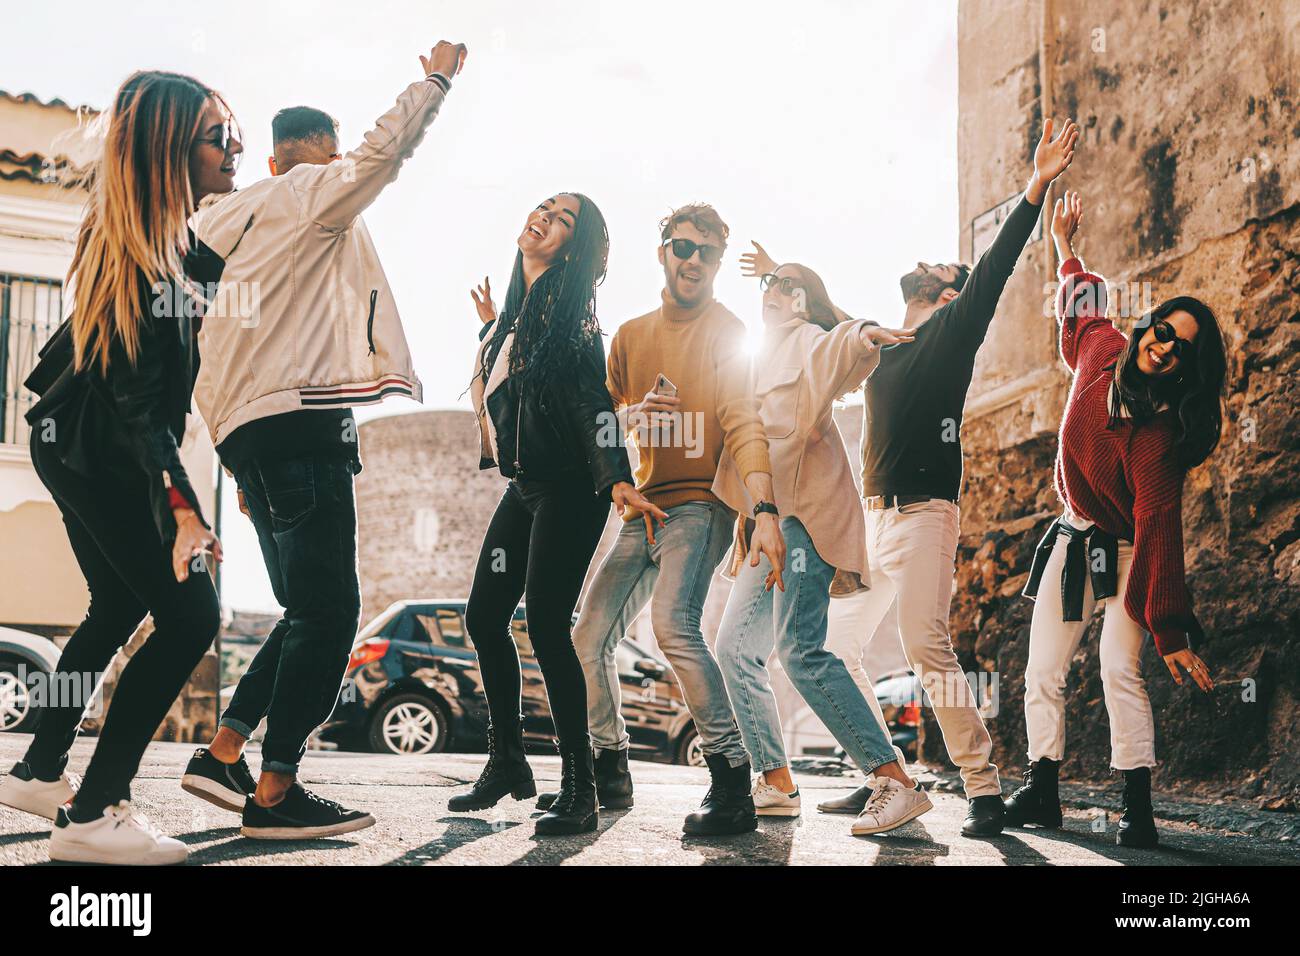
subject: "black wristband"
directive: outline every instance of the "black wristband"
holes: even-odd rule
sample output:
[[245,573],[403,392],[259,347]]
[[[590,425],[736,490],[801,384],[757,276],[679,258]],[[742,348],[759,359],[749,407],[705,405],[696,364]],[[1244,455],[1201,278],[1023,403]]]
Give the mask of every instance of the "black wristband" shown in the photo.
[[771,502],[761,501],[754,505],[753,513],[755,518],[764,513],[770,514],[774,516],[779,516],[779,512],[777,506]]

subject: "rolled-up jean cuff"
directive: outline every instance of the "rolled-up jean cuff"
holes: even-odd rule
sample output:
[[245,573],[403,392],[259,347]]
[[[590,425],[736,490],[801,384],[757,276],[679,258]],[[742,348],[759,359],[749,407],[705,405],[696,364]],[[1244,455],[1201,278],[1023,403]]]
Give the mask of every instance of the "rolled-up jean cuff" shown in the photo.
[[897,754],[892,754],[887,757],[879,760],[871,764],[871,766],[862,768],[863,772],[869,776],[873,775],[875,770],[888,764],[897,762]]
[[246,739],[251,738],[254,728],[236,718],[227,715],[220,718],[219,722],[219,726],[228,728],[234,731]]
[[763,773],[788,766],[788,761],[782,761],[770,760],[765,762],[752,764],[751,770],[756,773]]
[[263,758],[261,764],[261,771],[266,772],[295,775],[297,774],[299,767],[298,763],[289,763],[267,759],[263,751]]

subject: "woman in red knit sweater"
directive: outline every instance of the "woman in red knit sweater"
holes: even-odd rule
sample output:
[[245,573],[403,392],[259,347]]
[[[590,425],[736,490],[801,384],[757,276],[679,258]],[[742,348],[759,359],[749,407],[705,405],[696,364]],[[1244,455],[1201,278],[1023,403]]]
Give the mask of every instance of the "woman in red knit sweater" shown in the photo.
[[1211,308],[1189,295],[1169,299],[1141,318],[1127,337],[1107,320],[1105,279],[1086,270],[1071,246],[1083,213],[1078,194],[1071,192],[1055,204],[1051,230],[1061,264],[1056,308],[1061,330],[1061,356],[1075,374],[1060,431],[1054,482],[1065,511],[1039,545],[1024,593],[1036,598],[1031,627],[1025,705],[1030,766],[1024,785],[1006,800],[1007,825],[1062,826],[1056,776],[1064,746],[1064,687],[1069,666],[1097,602],[1106,608],[1100,643],[1100,668],[1111,733],[1112,767],[1125,775],[1124,807],[1117,843],[1150,848],[1158,843],[1150,801],[1150,768],[1155,765],[1154,723],[1139,664],[1147,631],[1175,681],[1182,685],[1184,670],[1204,692],[1214,687],[1207,667],[1191,646],[1200,635],[1184,573],[1181,503],[1184,475],[1209,457],[1219,442],[1226,363],[1220,330]]

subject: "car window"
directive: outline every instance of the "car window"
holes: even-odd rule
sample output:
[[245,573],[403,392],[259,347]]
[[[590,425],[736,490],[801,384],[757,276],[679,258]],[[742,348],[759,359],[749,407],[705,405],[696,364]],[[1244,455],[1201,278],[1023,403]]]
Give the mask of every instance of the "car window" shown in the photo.
[[426,638],[438,646],[460,649],[470,649],[472,645],[465,627],[462,614],[455,608],[435,608],[432,613],[418,614],[414,615],[417,632],[417,639]]

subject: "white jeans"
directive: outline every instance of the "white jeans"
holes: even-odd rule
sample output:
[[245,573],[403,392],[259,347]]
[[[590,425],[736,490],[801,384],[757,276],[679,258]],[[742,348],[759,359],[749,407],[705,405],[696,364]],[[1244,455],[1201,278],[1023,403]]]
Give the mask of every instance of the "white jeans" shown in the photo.
[[[1043,574],[1033,609],[1024,699],[1028,742],[1028,758],[1031,762],[1043,758],[1063,760],[1065,731],[1064,689],[1068,671],[1096,605],[1090,579],[1085,575],[1083,621],[1069,622],[1062,621],[1061,578],[1069,538],[1062,532],[1057,538]],[[1104,600],[1104,620],[1099,647],[1101,678],[1110,727],[1112,769],[1125,770],[1155,766],[1153,715],[1140,668],[1140,656],[1145,638],[1143,629],[1125,612],[1124,601],[1132,559],[1132,544],[1119,542],[1116,596]]]
[[955,555],[959,530],[959,508],[952,502],[934,500],[886,510],[866,512],[868,551],[872,559],[872,587],[866,599],[852,610],[854,630],[832,619],[826,647],[843,659],[880,720],[881,716],[863,659],[867,646],[891,610],[896,610],[898,630],[910,668],[920,677],[941,730],[949,757],[960,769],[967,797],[1001,794],[997,767],[990,762],[992,742],[977,709],[977,703],[953,650],[948,631],[948,615],[955,572]]

